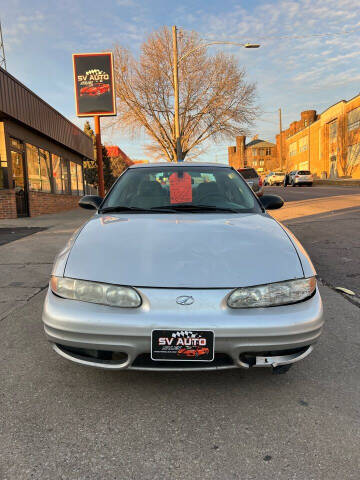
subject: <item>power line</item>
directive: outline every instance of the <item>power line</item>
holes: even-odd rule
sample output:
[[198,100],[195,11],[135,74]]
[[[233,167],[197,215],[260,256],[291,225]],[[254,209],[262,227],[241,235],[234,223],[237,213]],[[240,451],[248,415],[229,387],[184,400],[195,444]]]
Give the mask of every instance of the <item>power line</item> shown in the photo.
[[[360,27],[359,26],[355,27],[355,28],[338,32],[332,32],[320,33],[300,35],[274,35],[262,36],[256,37],[258,42],[259,41],[270,39],[303,39],[321,37],[330,37],[346,35],[359,31]],[[207,41],[206,38],[205,41]]]
[[6,61],[4,45],[2,32],[1,21],[0,19],[0,67],[4,68],[6,71]]

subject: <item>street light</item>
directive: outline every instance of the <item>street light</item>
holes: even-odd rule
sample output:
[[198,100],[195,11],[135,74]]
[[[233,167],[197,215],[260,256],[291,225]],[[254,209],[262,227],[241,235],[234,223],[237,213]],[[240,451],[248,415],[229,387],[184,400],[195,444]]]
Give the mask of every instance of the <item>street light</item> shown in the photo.
[[243,43],[224,41],[215,41],[209,42],[199,45],[187,52],[182,56],[178,59],[177,34],[177,27],[173,25],[172,29],[173,39],[173,66],[174,88],[174,109],[175,125],[176,147],[176,152],[177,162],[183,161],[183,155],[181,143],[181,139],[179,115],[179,92],[178,71],[178,67],[181,61],[194,52],[202,48],[206,48],[213,45],[231,45],[240,46],[244,48],[259,48],[261,44]]

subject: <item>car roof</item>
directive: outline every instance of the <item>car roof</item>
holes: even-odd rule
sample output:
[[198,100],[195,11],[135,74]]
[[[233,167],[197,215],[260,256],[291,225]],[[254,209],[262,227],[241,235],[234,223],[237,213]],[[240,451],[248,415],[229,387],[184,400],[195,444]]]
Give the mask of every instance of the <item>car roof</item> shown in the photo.
[[195,162],[186,161],[182,162],[158,162],[150,163],[134,164],[129,167],[129,169],[139,168],[160,167],[165,167],[163,166],[172,167],[192,167],[190,166],[199,167],[209,167],[232,168],[227,164],[218,163],[214,162]]

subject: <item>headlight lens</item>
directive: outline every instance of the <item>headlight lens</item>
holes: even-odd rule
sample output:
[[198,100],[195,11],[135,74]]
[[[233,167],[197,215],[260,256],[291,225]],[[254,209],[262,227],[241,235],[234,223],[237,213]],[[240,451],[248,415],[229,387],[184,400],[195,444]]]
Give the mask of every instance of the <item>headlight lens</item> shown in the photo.
[[112,285],[68,278],[52,276],[50,284],[52,291],[57,295],[64,298],[105,305],[127,308],[135,308],[141,306],[141,298],[134,288],[128,287]]
[[239,288],[233,291],[228,298],[227,303],[230,308],[242,308],[265,307],[275,306],[296,303],[310,297],[314,293],[316,286],[316,281],[315,277],[288,281],[251,287]]

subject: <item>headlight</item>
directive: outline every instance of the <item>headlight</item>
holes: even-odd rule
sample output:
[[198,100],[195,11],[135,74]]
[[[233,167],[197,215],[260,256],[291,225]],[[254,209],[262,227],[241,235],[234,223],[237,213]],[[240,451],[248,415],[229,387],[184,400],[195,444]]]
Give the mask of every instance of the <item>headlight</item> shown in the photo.
[[141,306],[141,298],[134,288],[100,283],[69,278],[52,276],[50,284],[52,291],[57,295],[64,298],[105,305],[128,308],[135,308]]
[[316,288],[316,281],[315,277],[288,281],[251,287],[239,288],[233,291],[229,296],[227,300],[228,306],[232,308],[242,308],[265,307],[275,306],[296,303],[309,298],[314,292]]

